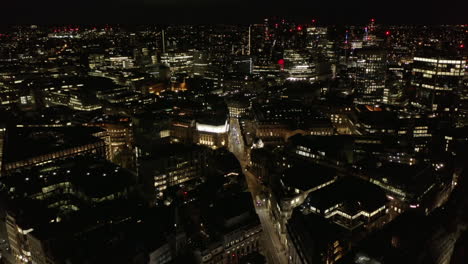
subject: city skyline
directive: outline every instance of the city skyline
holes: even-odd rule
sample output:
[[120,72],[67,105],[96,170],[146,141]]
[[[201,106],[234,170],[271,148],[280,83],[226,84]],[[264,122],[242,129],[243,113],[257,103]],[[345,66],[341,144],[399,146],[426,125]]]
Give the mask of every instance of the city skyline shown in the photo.
[[[282,5],[276,3],[236,1],[139,1],[130,5],[129,0],[93,2],[86,0],[70,7],[56,0],[29,5],[18,17],[13,8],[0,28],[0,264],[306,264],[467,264],[468,244],[468,24],[439,24],[437,20],[459,19],[449,2],[437,10],[432,2],[425,5],[391,2],[388,9],[377,12],[377,3],[366,1],[344,4],[299,1]],[[407,14],[418,20],[417,26],[406,21]],[[317,5],[316,15],[308,12]]]

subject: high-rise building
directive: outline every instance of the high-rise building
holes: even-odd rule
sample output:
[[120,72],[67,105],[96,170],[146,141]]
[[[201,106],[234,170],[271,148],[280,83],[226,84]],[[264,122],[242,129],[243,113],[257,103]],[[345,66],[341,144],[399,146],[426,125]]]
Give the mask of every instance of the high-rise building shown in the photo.
[[334,50],[335,42],[328,37],[328,27],[318,27],[314,26],[307,28],[307,49],[310,50],[315,57],[321,60],[334,61],[335,59],[335,52]]
[[382,102],[385,104],[397,104],[402,95],[402,93],[406,83],[405,78],[405,74],[406,72],[404,67],[399,65],[388,65],[387,70],[386,79]]
[[161,55],[161,63],[166,65],[170,67],[172,73],[177,74],[184,74],[191,75],[193,71],[193,62],[194,56],[190,53],[165,53]]
[[416,94],[412,104],[417,107],[440,114],[445,113],[453,113],[456,109],[456,98],[457,93],[461,92],[461,87],[466,63],[464,59],[458,56],[448,56],[436,51],[426,51],[420,56],[415,56],[413,60],[412,75],[411,85],[415,90]]
[[2,175],[3,167],[3,157],[4,143],[5,139],[6,129],[4,126],[0,125],[0,176]]
[[316,72],[314,63],[312,63],[309,57],[306,53],[295,50],[285,50],[284,53],[285,70],[289,75],[287,80],[294,81],[314,81],[316,78]]
[[355,103],[362,104],[373,104],[382,101],[385,85],[386,59],[386,55],[384,51],[379,49],[361,49],[357,51],[356,76]]

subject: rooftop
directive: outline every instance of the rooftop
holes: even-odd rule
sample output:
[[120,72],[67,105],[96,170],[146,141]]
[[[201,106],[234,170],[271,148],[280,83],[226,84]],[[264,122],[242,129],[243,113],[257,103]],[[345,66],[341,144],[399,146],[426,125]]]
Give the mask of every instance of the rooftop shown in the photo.
[[368,212],[372,212],[384,206],[388,201],[384,191],[379,187],[366,181],[351,177],[344,177],[329,185],[315,192],[309,193],[304,203],[306,205],[314,207],[318,209],[322,212],[336,205],[341,204],[344,209],[351,215],[353,215],[362,210]]
[[336,177],[336,170],[332,168],[327,167],[313,163],[300,162],[299,164],[295,164],[292,168],[287,169],[283,175],[282,180],[285,186],[288,187],[298,189],[302,191],[306,191],[319,186],[325,183],[330,181]]
[[101,139],[91,135],[103,130],[99,128],[91,127],[90,128],[82,127],[68,127],[52,128],[48,127],[46,128],[11,128],[7,130],[4,158],[6,162],[12,162],[19,161],[38,156],[63,150],[85,145],[95,143],[102,141]]

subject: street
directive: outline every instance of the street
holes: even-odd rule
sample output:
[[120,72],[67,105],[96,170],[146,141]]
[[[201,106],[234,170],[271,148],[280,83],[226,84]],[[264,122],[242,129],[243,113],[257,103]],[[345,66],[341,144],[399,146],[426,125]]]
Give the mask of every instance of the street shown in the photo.
[[257,205],[257,200],[262,190],[263,186],[261,185],[253,174],[246,170],[247,164],[249,163],[247,153],[246,155],[245,147],[238,119],[231,118],[229,136],[229,149],[238,159],[241,165],[243,173],[244,173],[249,190],[251,192],[256,210],[260,220],[263,230],[263,245],[268,263],[275,264],[282,264],[287,263],[287,255],[285,251],[282,247],[279,238],[275,229],[274,224],[269,216],[268,209],[263,205],[263,201],[261,205]]

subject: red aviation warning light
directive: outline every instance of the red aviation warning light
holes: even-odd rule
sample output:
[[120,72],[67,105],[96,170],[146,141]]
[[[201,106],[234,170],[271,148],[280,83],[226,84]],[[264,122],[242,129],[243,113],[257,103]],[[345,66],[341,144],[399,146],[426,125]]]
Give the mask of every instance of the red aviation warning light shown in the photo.
[[465,47],[464,44],[460,44],[460,48],[464,48]]
[[392,33],[390,31],[386,31],[385,34],[387,36],[388,36]]
[[297,26],[297,30],[300,31],[302,31],[303,27],[302,29],[302,26]]
[[280,66],[281,70],[284,70],[284,66],[285,62],[284,59],[280,59],[279,58],[278,63]]
[[375,19],[373,18],[372,17],[371,22],[375,22]]
[[312,23],[315,23],[316,21],[316,19],[312,19]]

